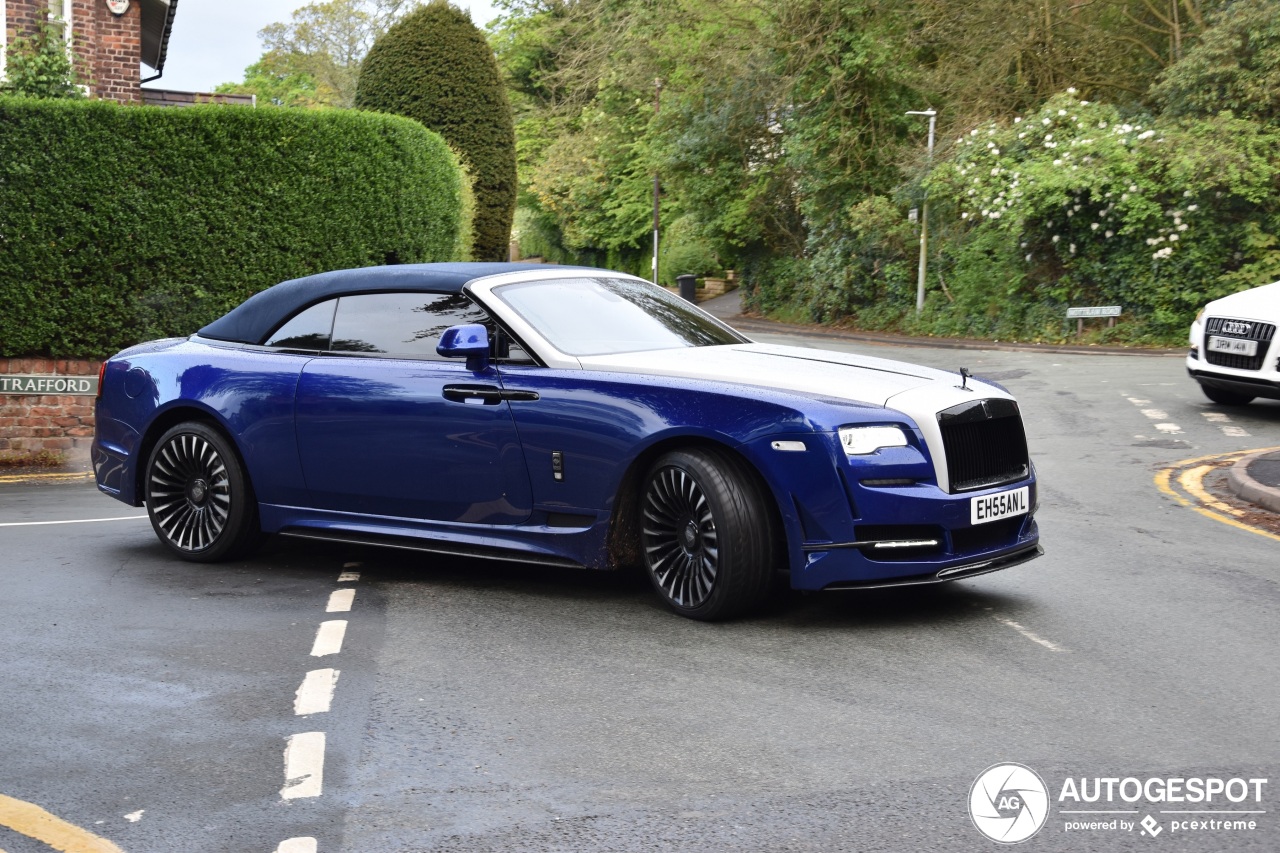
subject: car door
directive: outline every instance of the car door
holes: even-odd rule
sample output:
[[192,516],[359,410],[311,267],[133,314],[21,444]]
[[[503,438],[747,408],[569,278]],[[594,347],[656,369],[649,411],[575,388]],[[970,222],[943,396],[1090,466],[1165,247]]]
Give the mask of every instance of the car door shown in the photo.
[[313,507],[362,514],[476,524],[511,525],[529,518],[532,504],[529,479],[509,404],[498,392],[502,382],[494,367],[475,374],[459,361],[441,359],[434,350],[442,332],[451,325],[490,322],[485,312],[463,295],[444,293],[377,293],[342,297],[337,301],[328,353],[306,363],[298,384],[295,413],[298,449]]

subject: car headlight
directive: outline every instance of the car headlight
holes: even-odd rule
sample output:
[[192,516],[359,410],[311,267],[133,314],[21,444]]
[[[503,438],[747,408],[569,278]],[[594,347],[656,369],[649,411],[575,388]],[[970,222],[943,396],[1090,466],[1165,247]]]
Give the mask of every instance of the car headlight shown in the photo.
[[838,430],[841,443],[847,455],[865,455],[870,454],[882,448],[908,446],[906,434],[897,426],[868,426],[866,427],[843,427]]

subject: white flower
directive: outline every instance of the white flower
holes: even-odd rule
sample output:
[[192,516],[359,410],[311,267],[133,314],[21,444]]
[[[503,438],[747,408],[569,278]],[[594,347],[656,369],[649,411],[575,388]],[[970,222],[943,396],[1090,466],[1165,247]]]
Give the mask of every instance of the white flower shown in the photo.
[[1119,200],[1123,201],[1127,200],[1128,196],[1128,194],[1126,193],[1122,193]]
[[1051,132],[1050,134],[1046,134],[1044,138],[1046,140],[1044,141],[1049,141],[1053,139],[1053,135]]
[[1051,119],[1046,117],[1046,118],[1042,119],[1042,124],[1046,126],[1047,126],[1051,123]]
[[1176,242],[1181,238],[1176,234],[1170,234],[1167,239],[1171,242]]
[[1025,262],[1030,262],[1032,259],[1032,255],[1033,254],[1029,253],[1025,256]]
[[1058,112],[1058,116],[1066,116],[1068,112],[1064,109],[1060,109]]
[[1192,193],[1191,190],[1185,190],[1183,194],[1185,198],[1186,197],[1191,197]]
[[990,219],[998,219],[1002,216],[1000,211],[992,211],[990,215]]
[[1069,87],[1066,91],[1067,94],[1073,95],[1077,93],[1077,89],[1074,87]]
[[1110,230],[1106,230],[1104,236],[1108,239],[1109,239],[1113,236],[1114,232]]
[[1136,137],[1140,140],[1144,140],[1150,138],[1155,135],[1155,131],[1151,130],[1147,130],[1140,134]]
[[961,213],[961,218],[967,220],[968,216],[969,218],[969,212],[965,211]]
[[1098,124],[1098,129],[1103,129],[1107,128],[1108,124],[1104,121],[1100,121]]
[[1052,162],[1054,166],[1061,166],[1063,162],[1061,159],[1056,159]]
[[1058,243],[1060,238],[1059,239],[1059,235],[1053,235],[1051,239],[1054,244]]
[[1189,212],[1193,212],[1197,210],[1198,210],[1198,205],[1194,204],[1187,206],[1187,211]]
[[978,129],[976,128],[972,130],[971,131],[970,135],[975,137],[978,133]]
[[1026,134],[1027,133],[1023,132],[1018,134],[1018,139],[1024,139],[1026,136]]
[[1072,243],[1069,247],[1069,252],[1074,255],[1076,252],[1076,244]]
[[1135,185],[1130,185],[1128,189],[1128,191],[1132,193],[1136,193],[1138,191],[1138,187]]
[[993,156],[999,156],[1001,151],[997,148],[993,148],[992,151]]
[[990,174],[993,176],[997,176],[1001,173],[999,167],[994,167],[996,168],[992,168]]
[[1015,125],[1021,123],[1022,119],[1021,117],[1015,117],[1014,121]]
[[1088,106],[1090,102],[1087,101],[1087,100],[1083,100],[1079,102],[1081,106],[1084,107]]
[[1096,222],[1092,223],[1091,224],[1091,230],[1094,231],[1098,230],[1100,226],[1100,224]]

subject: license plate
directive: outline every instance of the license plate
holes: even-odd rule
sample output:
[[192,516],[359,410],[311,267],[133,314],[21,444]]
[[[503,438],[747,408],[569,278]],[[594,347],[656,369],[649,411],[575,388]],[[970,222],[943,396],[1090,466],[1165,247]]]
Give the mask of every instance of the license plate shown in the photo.
[[1207,349],[1214,352],[1219,352],[1249,356],[1256,356],[1257,352],[1258,342],[1254,340],[1210,336],[1208,340]]
[[976,525],[995,521],[1012,516],[1027,514],[1030,508],[1029,499],[1029,487],[1024,487],[1014,490],[971,498],[971,524]]

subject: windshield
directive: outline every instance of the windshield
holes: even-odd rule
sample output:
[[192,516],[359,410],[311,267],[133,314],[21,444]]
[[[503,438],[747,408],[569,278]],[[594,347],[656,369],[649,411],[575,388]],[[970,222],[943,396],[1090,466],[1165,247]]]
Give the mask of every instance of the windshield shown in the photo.
[[513,284],[495,288],[493,293],[536,329],[559,351],[568,355],[584,356],[664,349],[746,343],[746,339],[689,307],[688,303],[646,282],[605,278],[575,278]]

